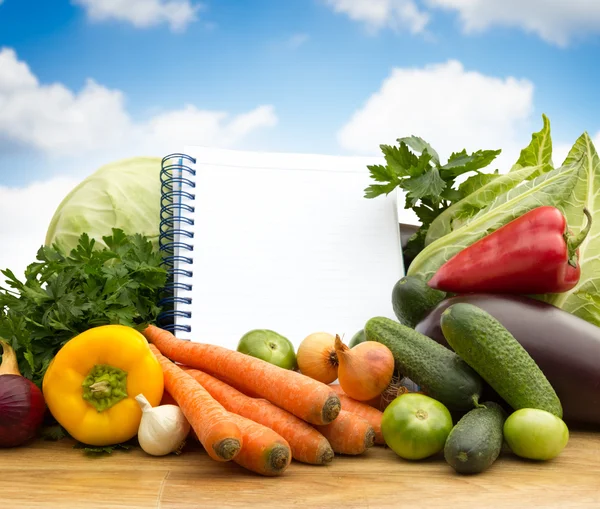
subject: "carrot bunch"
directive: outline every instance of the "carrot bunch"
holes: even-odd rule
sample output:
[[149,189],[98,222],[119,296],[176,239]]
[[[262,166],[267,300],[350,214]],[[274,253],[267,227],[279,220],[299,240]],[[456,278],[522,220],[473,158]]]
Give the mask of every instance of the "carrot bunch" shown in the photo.
[[231,460],[256,473],[270,476],[283,474],[292,459],[309,464],[324,465],[332,461],[335,453],[353,455],[361,454],[375,443],[381,443],[381,412],[366,404],[352,400],[338,388],[324,384],[299,373],[281,368],[260,359],[218,346],[182,340],[177,338],[169,331],[150,325],[143,332],[151,348],[163,368],[166,392],[181,408],[199,440],[212,458],[221,461]]

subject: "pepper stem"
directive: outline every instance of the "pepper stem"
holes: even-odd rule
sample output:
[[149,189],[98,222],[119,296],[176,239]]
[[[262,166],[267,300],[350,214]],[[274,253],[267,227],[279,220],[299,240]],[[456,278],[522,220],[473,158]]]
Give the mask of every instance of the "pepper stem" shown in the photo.
[[99,412],[107,410],[122,400],[128,397],[127,390],[127,373],[119,368],[108,365],[96,365],[90,371],[82,384],[83,392],[83,399],[92,405]]
[[2,348],[2,361],[0,365],[0,375],[10,374],[17,375],[21,376],[15,352],[13,348],[4,339],[0,339],[0,345]]
[[569,264],[574,267],[577,267],[577,254],[576,252],[587,236],[588,235],[592,225],[592,217],[589,211],[585,207],[583,211],[587,219],[587,223],[585,227],[575,236],[569,236],[567,232],[565,235],[568,251]]

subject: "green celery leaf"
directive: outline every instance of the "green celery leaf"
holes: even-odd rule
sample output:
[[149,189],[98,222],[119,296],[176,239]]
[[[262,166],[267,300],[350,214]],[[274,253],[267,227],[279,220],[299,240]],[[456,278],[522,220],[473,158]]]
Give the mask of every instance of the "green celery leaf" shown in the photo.
[[432,158],[432,157],[429,153],[425,151],[419,157],[416,165],[411,167],[407,169],[407,172],[410,177],[418,177],[422,175],[431,170],[431,165],[429,164]]
[[372,178],[376,181],[381,182],[389,182],[394,180],[395,176],[393,173],[391,173],[387,166],[381,165],[368,165],[367,168],[369,169],[371,178]]
[[415,135],[408,137],[400,138],[396,141],[401,144],[404,143],[418,153],[423,153],[425,150],[430,155],[432,160],[436,166],[440,166],[440,161],[438,153],[427,142],[421,138]]
[[419,219],[422,225],[428,225],[438,216],[439,212],[438,210],[434,210],[424,205],[419,205],[419,206],[412,208]]
[[450,157],[447,164],[441,167],[440,171],[442,175],[447,176],[456,177],[462,174],[479,170],[489,165],[501,152],[501,150],[480,150],[468,155],[465,149],[462,151],[457,153],[453,153]]
[[424,197],[429,197],[436,201],[441,201],[441,192],[445,189],[447,184],[440,176],[439,170],[436,168],[432,168],[421,176],[404,179],[401,186],[407,191],[407,200],[411,200],[413,207],[418,200]]
[[418,159],[416,155],[410,151],[408,147],[405,143],[401,143],[399,147],[397,147],[386,145],[379,145],[384,155],[389,170],[391,174],[400,177],[409,176],[408,170],[412,167],[418,166]]
[[374,198],[381,195],[387,195],[391,192],[398,186],[393,182],[388,184],[373,184],[369,186],[365,189],[365,193],[364,198]]

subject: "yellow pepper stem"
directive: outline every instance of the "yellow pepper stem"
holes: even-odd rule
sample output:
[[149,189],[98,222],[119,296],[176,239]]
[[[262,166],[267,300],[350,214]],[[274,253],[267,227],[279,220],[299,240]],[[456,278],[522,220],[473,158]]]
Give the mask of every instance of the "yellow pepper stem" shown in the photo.
[[108,365],[96,365],[90,371],[82,384],[83,390],[83,398],[95,408],[99,412],[105,411],[127,397],[127,373],[119,368]]

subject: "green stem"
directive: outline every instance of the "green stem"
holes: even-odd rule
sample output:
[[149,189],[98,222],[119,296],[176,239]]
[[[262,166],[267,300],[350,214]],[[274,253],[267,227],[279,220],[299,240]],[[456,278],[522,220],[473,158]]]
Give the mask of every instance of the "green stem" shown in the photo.
[[584,229],[580,231],[577,235],[572,237],[568,235],[568,233],[565,234],[565,238],[567,243],[569,263],[572,267],[577,267],[577,254],[576,252],[587,236],[588,235],[592,225],[592,217],[589,211],[585,207],[583,211],[587,219],[587,223]]
[[127,373],[119,368],[108,365],[95,365],[90,371],[82,384],[83,392],[83,399],[89,403],[99,412],[105,411],[124,399],[128,397],[127,390]]

